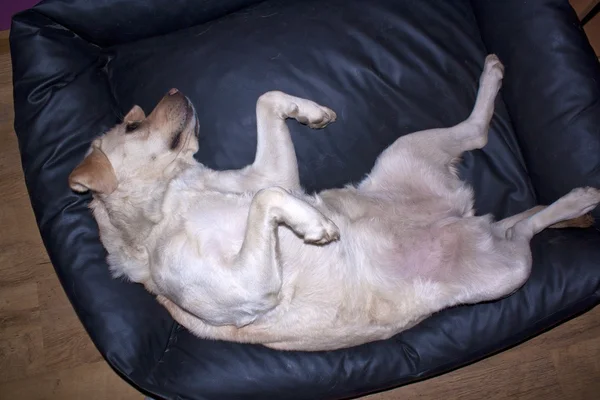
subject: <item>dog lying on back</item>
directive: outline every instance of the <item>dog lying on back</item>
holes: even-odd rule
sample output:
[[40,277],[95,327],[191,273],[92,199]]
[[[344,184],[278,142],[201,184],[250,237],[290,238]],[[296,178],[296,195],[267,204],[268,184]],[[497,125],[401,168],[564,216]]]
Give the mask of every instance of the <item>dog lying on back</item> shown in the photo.
[[503,66],[493,54],[486,59],[474,108],[467,120],[451,128],[422,131],[401,137],[381,154],[369,176],[356,186],[329,190],[310,196],[300,189],[297,161],[285,119],[292,118],[312,128],[322,128],[336,119],[335,112],[314,102],[279,92],[268,92],[259,98],[256,105],[258,140],[255,162],[241,170],[213,171],[193,159],[197,146],[198,121],[190,100],[173,88],[147,117],[137,105],[125,116],[124,121],[93,142],[87,156],[68,178],[72,189],[78,192],[93,191],[92,211],[98,223],[112,273],[142,284],[167,308],[175,320],[200,337],[263,344],[271,348],[291,350],[330,350],[388,338],[446,307],[497,299],[513,293],[529,278],[532,260],[528,241],[546,227],[590,226],[592,222],[587,215],[600,201],[600,191],[593,188],[577,188],[548,207],[540,206],[495,223],[491,216],[474,216],[472,188],[458,178],[454,166],[461,153],[485,146],[496,97],[502,82]]

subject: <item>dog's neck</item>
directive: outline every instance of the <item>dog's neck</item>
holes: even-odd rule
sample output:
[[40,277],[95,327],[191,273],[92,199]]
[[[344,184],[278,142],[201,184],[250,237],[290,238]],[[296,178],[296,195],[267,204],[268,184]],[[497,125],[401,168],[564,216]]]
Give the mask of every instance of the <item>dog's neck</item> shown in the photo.
[[188,170],[203,168],[194,161],[188,161],[180,162],[175,170],[160,179],[137,179],[133,182],[119,182],[119,188],[109,195],[95,194],[90,206],[93,212],[99,228],[101,240],[108,253],[108,261],[112,274],[116,277],[125,276],[132,281],[144,284],[148,290],[152,291],[153,285],[148,266],[149,261],[148,242],[154,227],[163,219],[163,204],[169,190],[169,185]]
[[92,205],[92,209],[101,209],[106,218],[96,218],[101,231],[116,230],[120,235],[125,245],[129,247],[143,247],[146,239],[154,226],[163,219],[163,205],[168,188],[173,180],[190,170],[201,168],[197,163],[187,162],[181,162],[179,166],[168,175],[160,179],[137,179],[131,182],[119,182],[119,188],[109,195],[95,194]]

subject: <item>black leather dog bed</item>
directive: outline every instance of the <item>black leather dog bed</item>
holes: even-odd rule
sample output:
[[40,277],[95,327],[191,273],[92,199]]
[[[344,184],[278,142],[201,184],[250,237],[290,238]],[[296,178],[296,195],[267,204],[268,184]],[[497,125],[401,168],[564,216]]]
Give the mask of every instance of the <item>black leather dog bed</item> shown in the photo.
[[90,197],[73,194],[67,184],[67,175],[82,159],[92,139],[111,126],[135,103],[149,111],[169,88],[177,87],[195,102],[201,123],[199,161],[218,169],[242,167],[253,160],[256,142],[254,107],[259,94],[276,88],[330,106],[338,112],[338,121],[320,133],[290,121],[303,184],[309,192],[361,180],[381,151],[400,136],[416,130],[453,125],[468,116],[474,101],[478,80],[486,53],[496,52],[507,67],[504,85],[493,122],[488,146],[465,156],[459,172],[475,187],[477,213],[493,213],[499,218],[554,200],[576,186],[600,186],[600,67],[567,0],[452,0],[158,0],[136,1],[48,0],[14,17],[10,38],[14,76],[15,122],[25,175],[42,237],[64,288],[90,336],[112,367],[133,385],[154,396],[175,399],[288,399],[345,398],[396,386],[454,369],[521,342],[596,305],[600,298],[600,233],[595,229],[545,231],[532,241],[534,263],[532,277],[520,291],[501,301],[449,309],[388,340],[339,351],[313,353],[279,352],[259,346],[200,340],[178,326],[141,286],[110,278],[95,222],[87,208]]

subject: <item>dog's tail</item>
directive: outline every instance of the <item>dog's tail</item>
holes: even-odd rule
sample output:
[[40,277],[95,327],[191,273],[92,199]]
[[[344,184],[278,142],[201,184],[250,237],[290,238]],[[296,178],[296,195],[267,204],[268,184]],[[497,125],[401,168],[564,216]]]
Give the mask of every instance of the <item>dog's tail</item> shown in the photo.
[[559,222],[553,225],[548,227],[554,229],[571,228],[588,228],[593,226],[595,221],[594,217],[589,213],[579,217]]

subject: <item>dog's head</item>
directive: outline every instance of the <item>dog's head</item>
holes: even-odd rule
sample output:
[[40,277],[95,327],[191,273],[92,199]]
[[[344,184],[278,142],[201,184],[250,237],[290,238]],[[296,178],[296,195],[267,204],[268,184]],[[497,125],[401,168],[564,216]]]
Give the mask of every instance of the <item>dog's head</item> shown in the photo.
[[181,161],[192,162],[194,153],[198,150],[198,141],[196,137],[198,124],[194,109],[190,101],[182,93],[175,89],[171,89],[147,117],[139,106],[134,106],[127,114],[122,122],[94,141],[86,157],[73,171],[69,177],[69,184],[72,190],[79,192],[91,191],[105,195],[113,193],[120,185],[137,184],[144,182],[163,181],[179,168]]

